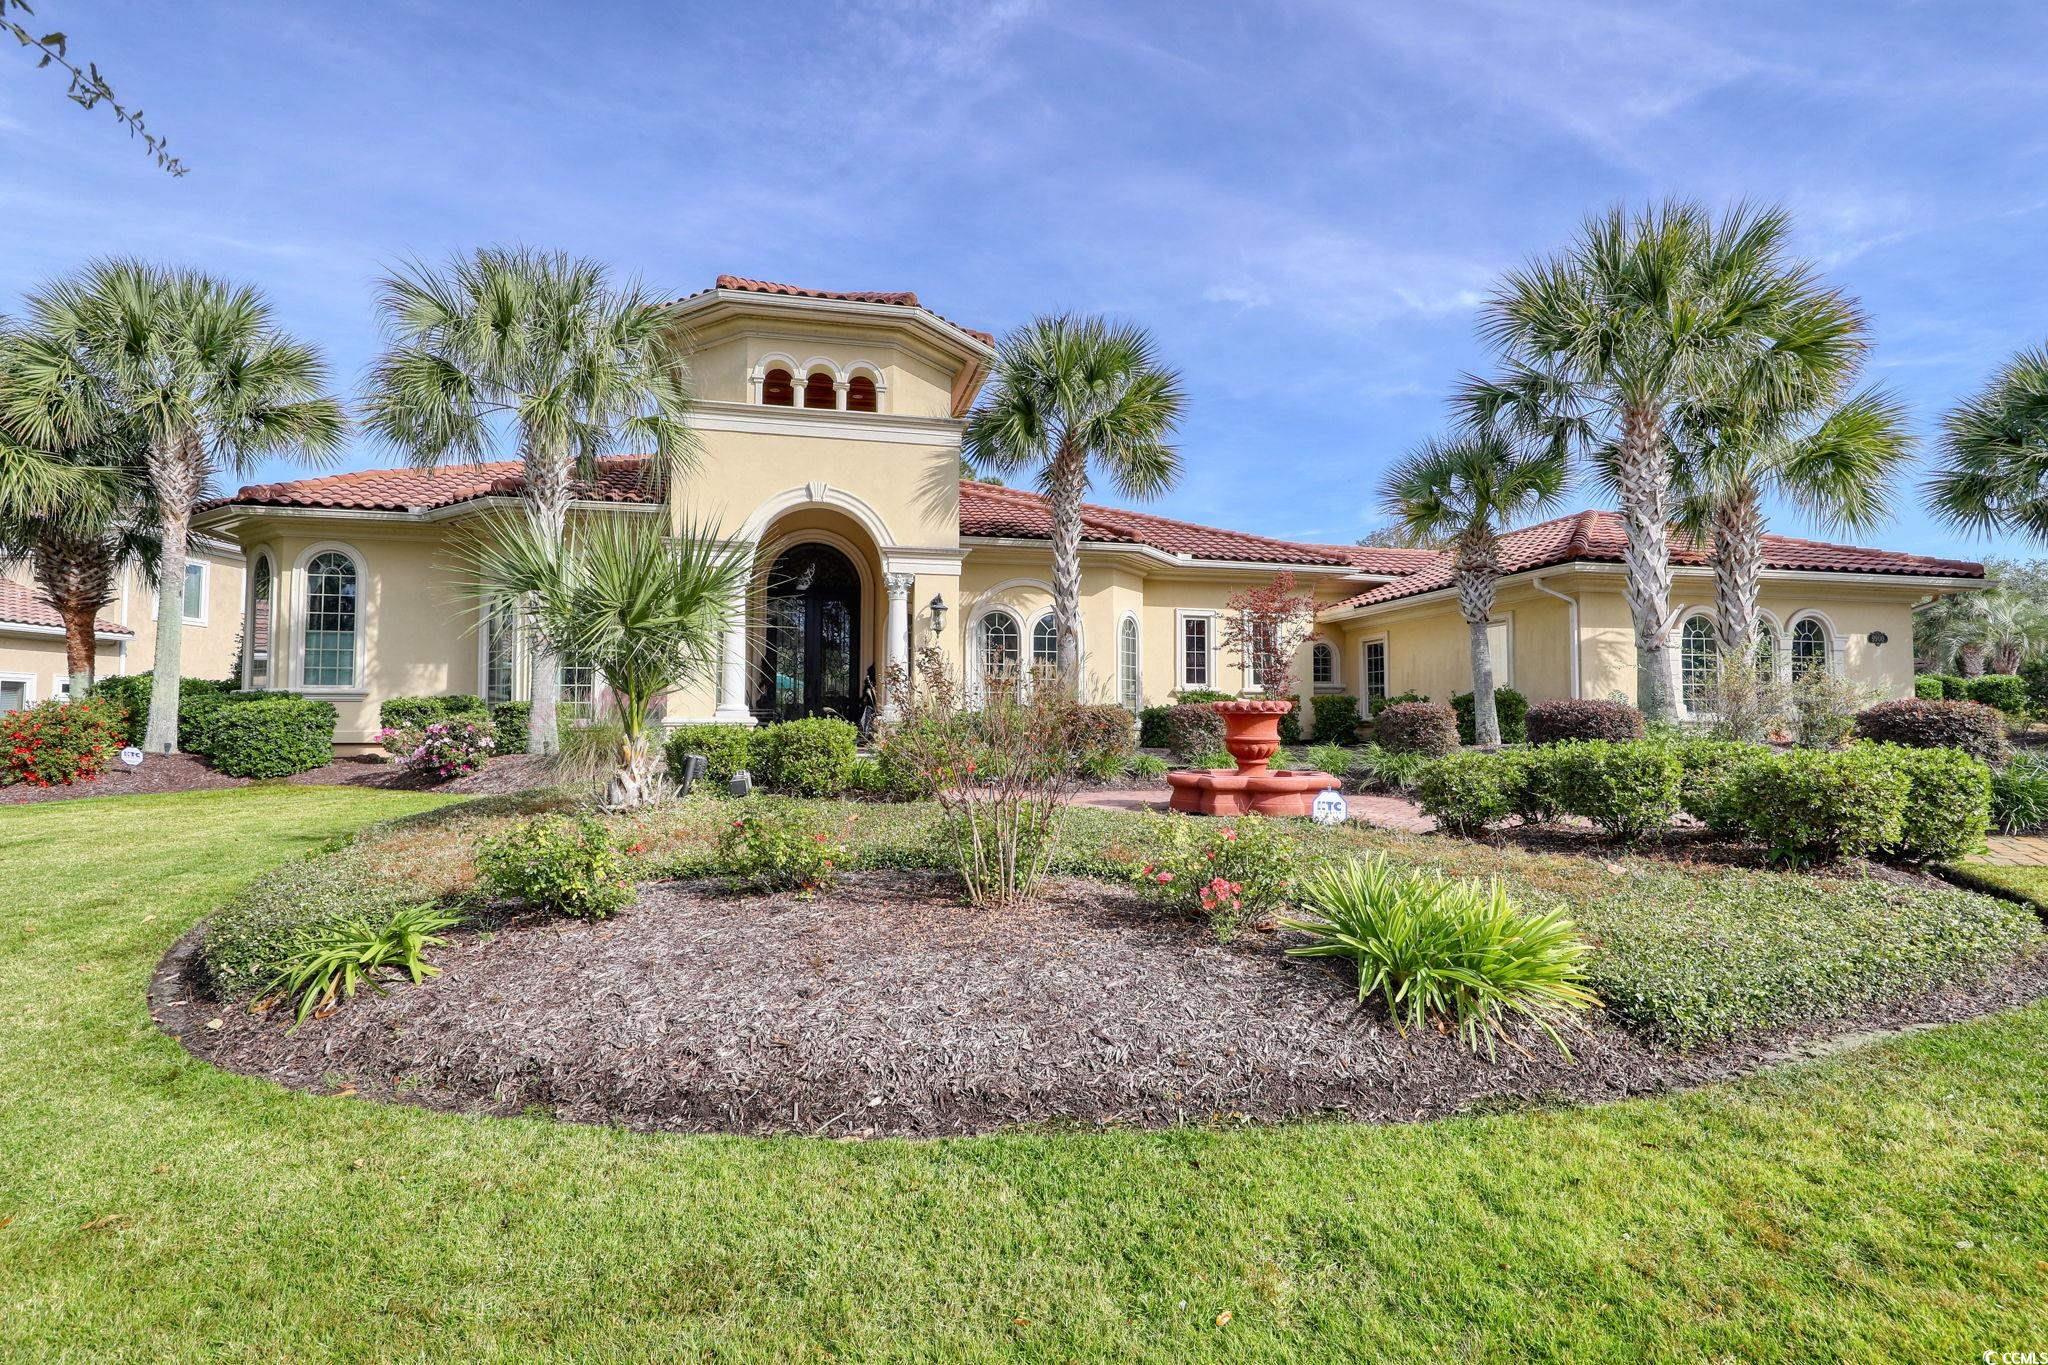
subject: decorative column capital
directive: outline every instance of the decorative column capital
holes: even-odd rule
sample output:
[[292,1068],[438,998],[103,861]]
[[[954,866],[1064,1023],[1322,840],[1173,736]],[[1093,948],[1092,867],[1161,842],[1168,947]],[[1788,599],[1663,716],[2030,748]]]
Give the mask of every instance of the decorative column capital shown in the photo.
[[915,586],[915,576],[908,573],[889,573],[884,575],[884,585],[890,597],[895,600],[907,600],[908,596]]

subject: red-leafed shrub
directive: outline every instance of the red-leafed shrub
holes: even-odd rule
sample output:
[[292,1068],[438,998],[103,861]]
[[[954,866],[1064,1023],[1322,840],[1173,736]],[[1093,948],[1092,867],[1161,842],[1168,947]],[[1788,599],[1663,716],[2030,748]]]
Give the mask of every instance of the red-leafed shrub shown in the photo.
[[1646,734],[1644,717],[1638,709],[1625,703],[1590,699],[1555,699],[1537,702],[1528,708],[1525,724],[1527,741],[1534,745],[1580,740],[1606,740],[1619,742],[1644,738]]
[[123,745],[123,715],[116,707],[101,701],[62,702],[51,700],[29,708],[0,715],[0,786],[22,783],[38,787],[60,786],[97,777]]
[[1873,705],[1856,716],[1855,729],[1860,738],[1918,748],[1947,748],[1959,750],[1988,763],[2000,762],[2006,755],[2005,722],[1998,709],[1971,701],[1933,700],[1894,700]]
[[1418,753],[1441,757],[1456,751],[1459,746],[1457,720],[1453,708],[1447,704],[1424,702],[1403,702],[1388,706],[1379,713],[1375,722],[1375,739],[1381,748],[1393,753]]

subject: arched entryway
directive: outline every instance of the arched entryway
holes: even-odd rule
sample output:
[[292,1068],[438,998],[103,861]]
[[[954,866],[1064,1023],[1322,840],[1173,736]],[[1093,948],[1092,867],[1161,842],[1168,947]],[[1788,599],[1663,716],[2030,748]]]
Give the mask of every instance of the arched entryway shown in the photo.
[[784,720],[824,714],[858,721],[864,672],[861,577],[849,557],[833,545],[813,541],[793,545],[776,556],[765,579],[762,655],[755,688],[754,713],[763,720]]

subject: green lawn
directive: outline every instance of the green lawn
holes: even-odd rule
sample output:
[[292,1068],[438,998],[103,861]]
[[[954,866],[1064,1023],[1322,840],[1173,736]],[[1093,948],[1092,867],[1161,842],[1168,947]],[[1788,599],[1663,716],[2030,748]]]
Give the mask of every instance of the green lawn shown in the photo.
[[1995,865],[1982,862],[1968,862],[1949,866],[1947,870],[1952,880],[1974,889],[2006,895],[2028,903],[2042,910],[2048,910],[2048,867]]
[[458,1119],[287,1092],[199,1065],[149,1025],[141,993],[159,953],[239,882],[352,826],[433,805],[431,798],[354,790],[262,788],[0,809],[7,912],[0,922],[0,1358],[13,1359],[848,1359],[1642,1358],[1975,1358],[1987,1350],[2043,1350],[2048,1290],[2048,1008],[2036,1008],[1669,1100],[1381,1129],[1320,1125],[1263,1130],[1004,1137],[919,1144],[661,1138],[527,1121]]

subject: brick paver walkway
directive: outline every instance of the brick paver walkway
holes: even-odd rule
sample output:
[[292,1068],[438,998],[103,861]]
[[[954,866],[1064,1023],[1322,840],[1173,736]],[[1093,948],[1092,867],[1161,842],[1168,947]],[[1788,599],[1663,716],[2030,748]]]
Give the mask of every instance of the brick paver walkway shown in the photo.
[[2048,866],[2048,837],[2028,835],[2018,836],[1992,834],[1987,838],[1988,850],[1979,861],[1996,865],[2015,866]]
[[[1350,794],[1345,797],[1351,818],[1362,823],[1382,828],[1412,832],[1428,832],[1434,828],[1433,821],[1421,813],[1414,803],[1404,798],[1382,795]],[[1076,804],[1109,809],[1136,811],[1163,811],[1167,810],[1168,794],[1159,788],[1085,790],[1077,793],[1070,799]]]

